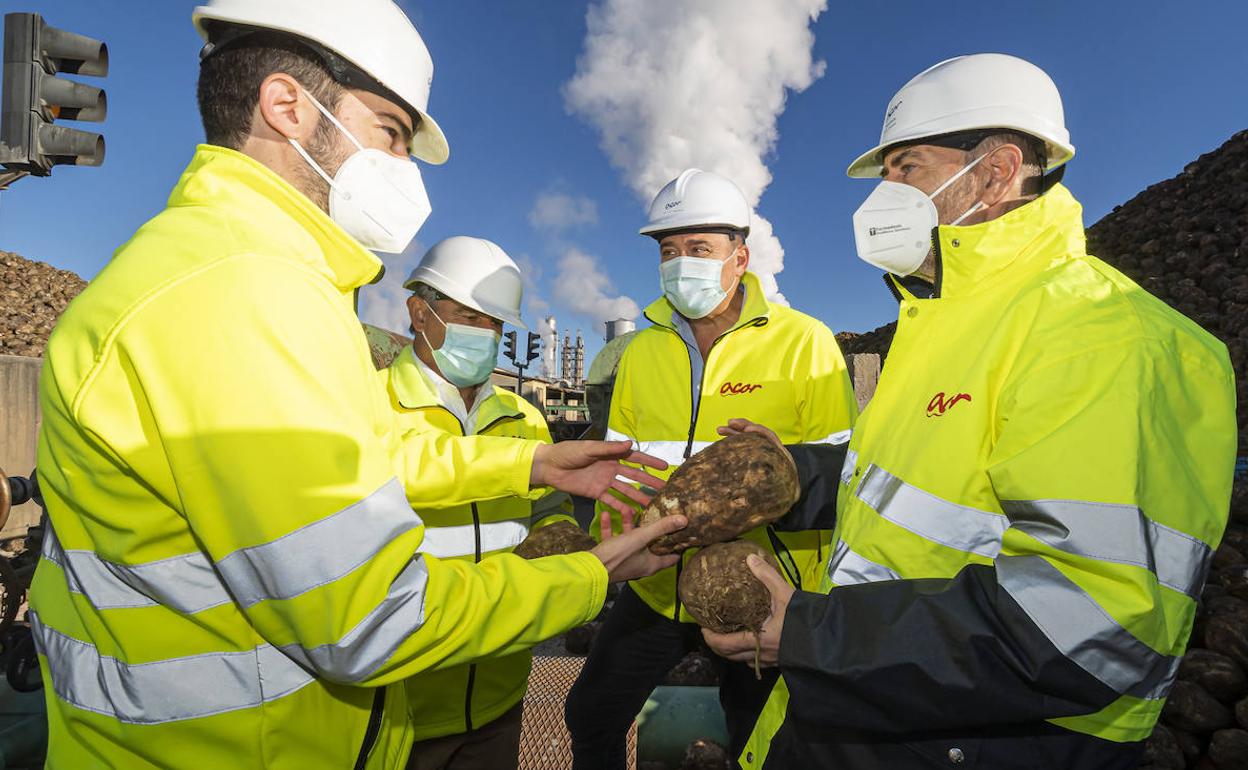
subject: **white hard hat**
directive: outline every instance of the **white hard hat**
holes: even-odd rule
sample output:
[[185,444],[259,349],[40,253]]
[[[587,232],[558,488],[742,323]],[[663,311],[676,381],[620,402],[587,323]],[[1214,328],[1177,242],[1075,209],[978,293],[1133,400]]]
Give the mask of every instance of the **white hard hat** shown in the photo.
[[656,235],[664,232],[702,228],[728,228],[748,232],[750,225],[750,207],[743,193],[731,180],[718,174],[693,168],[686,170],[662,188],[650,205],[648,223],[638,231],[643,235]]
[[405,282],[403,287],[410,290],[418,283],[426,284],[459,303],[516,327],[527,329],[520,317],[523,282],[518,266],[498,245],[486,239],[464,236],[453,236],[438,242],[424,256]]
[[1063,107],[1057,87],[1045,72],[1029,62],[1009,55],[987,53],[952,58],[931,67],[913,78],[894,95],[887,107],[879,143],[854,161],[847,170],[849,177],[878,177],[881,171],[883,151],[892,146],[961,131],[995,128],[1016,130],[1045,141],[1048,172],[1071,160],[1075,152],[1065,125]]
[[202,38],[211,43],[209,26],[224,24],[288,33],[327,49],[357,68],[401,100],[408,110],[421,118],[408,149],[412,156],[439,165],[449,158],[449,148],[443,132],[427,111],[433,72],[432,59],[420,35],[406,15],[392,0],[355,0],[348,4],[337,0],[209,0],[207,4],[196,7],[191,17]]

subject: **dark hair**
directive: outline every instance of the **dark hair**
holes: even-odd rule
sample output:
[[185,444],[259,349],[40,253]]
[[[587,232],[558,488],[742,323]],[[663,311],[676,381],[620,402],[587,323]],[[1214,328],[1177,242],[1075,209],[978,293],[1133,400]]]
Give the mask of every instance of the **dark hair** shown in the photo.
[[[1021,192],[1025,195],[1035,195],[1042,192],[1043,177],[1047,163],[1047,152],[1045,142],[1035,137],[1021,132],[1006,130],[994,130],[980,143],[980,148],[986,152],[1007,144],[1017,145],[1022,154],[1022,162],[1020,167],[1021,183]],[[970,156],[968,151],[968,161]]]
[[992,151],[1003,145],[1014,145],[1022,152],[1022,192],[1026,195],[1035,195],[1041,191],[1042,181],[1048,161],[1048,151],[1044,141],[1032,135],[1010,129],[972,129],[918,139],[889,146],[880,151],[880,160],[884,161],[886,155],[911,145],[933,145],[964,152],[967,163],[974,159],[970,156],[977,150]]
[[[1045,143],[1037,137],[1015,130],[1000,128],[988,128],[963,131],[917,140],[906,144],[927,144],[960,150],[966,154],[966,162],[972,160],[972,154],[977,148],[986,152],[1007,144],[1018,146],[1022,154],[1021,175],[1023,194],[1037,194],[1041,191],[1042,179],[1047,162],[1047,151]],[[890,146],[881,156],[896,149]]]
[[237,150],[241,148],[249,135],[254,114],[259,102],[259,87],[266,78],[275,73],[285,73],[294,78],[332,113],[337,107],[344,89],[333,77],[321,58],[309,48],[291,36],[270,32],[255,32],[232,40],[211,50],[210,54],[201,61],[197,97],[207,142]]
[[434,302],[450,298],[436,289],[428,284],[421,282],[417,282],[412,288],[413,294],[432,306]]

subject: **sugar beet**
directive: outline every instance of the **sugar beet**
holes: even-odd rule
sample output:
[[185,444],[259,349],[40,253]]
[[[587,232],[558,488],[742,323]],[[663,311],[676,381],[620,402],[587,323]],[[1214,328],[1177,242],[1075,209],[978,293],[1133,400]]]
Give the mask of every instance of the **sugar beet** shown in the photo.
[[703,546],[730,540],[749,530],[777,519],[790,509],[799,497],[796,469],[788,453],[763,436],[755,433],[742,433],[726,437],[693,456],[676,471],[643,512],[640,521],[644,524],[664,516],[683,515],[689,520],[684,529],[660,538],[650,545],[650,550],[659,555],[679,552],[694,546]]

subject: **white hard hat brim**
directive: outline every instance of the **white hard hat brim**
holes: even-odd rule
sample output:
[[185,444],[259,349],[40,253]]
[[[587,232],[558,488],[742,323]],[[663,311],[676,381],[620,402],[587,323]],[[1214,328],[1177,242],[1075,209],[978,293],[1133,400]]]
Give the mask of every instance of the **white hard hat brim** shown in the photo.
[[921,144],[923,139],[966,131],[993,129],[1016,131],[1033,136],[1045,142],[1047,161],[1045,172],[1050,172],[1071,160],[1076,153],[1073,145],[1037,135],[1035,127],[1031,127],[999,121],[989,122],[974,119],[974,116],[967,116],[971,119],[963,121],[964,125],[958,125],[953,127],[941,126],[940,130],[930,131],[917,130],[901,136],[890,137],[889,142],[879,144],[856,158],[848,167],[846,173],[850,178],[878,178],[883,168],[883,157],[887,149],[903,144]]
[[417,128],[409,145],[409,151],[411,155],[421,160],[434,165],[441,165],[449,159],[449,145],[444,133],[440,126],[428,113],[416,109],[408,105],[412,109],[420,116],[420,124]]

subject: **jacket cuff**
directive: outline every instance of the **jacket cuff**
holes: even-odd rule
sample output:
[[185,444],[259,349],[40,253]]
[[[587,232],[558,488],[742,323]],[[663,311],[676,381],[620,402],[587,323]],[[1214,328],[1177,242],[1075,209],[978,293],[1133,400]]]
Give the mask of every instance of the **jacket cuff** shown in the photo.
[[508,483],[509,491],[513,496],[531,500],[537,500],[554,490],[546,486],[530,487],[534,457],[537,449],[543,442],[535,440],[529,440],[517,439],[519,445],[515,460],[512,466],[513,470],[511,478]]
[[832,599],[830,595],[795,590],[786,611],[778,658],[778,664],[784,674],[788,675],[787,669],[817,669],[819,657],[817,648],[827,647],[831,642],[827,635],[833,628],[821,627]]
[[584,613],[579,621],[574,625],[582,625],[595,619],[600,614],[606,599],[608,584],[608,575],[605,565],[598,557],[588,552],[579,552],[562,557],[569,559],[577,571],[591,579],[592,588],[588,602],[584,609]]

